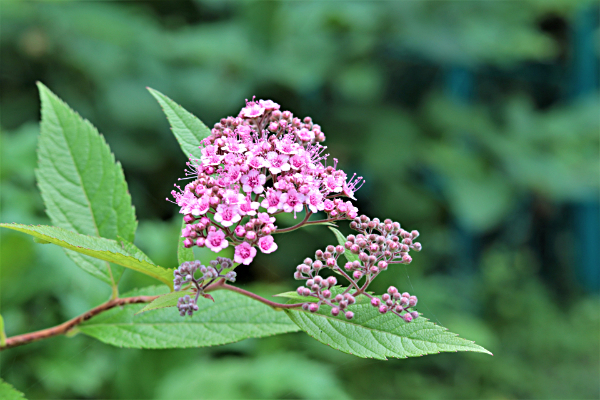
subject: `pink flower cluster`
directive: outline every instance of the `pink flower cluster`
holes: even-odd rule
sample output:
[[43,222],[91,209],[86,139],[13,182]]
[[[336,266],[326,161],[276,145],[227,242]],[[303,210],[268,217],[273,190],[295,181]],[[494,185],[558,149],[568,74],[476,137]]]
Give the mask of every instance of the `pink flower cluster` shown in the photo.
[[182,189],[171,191],[187,225],[182,232],[185,247],[200,246],[218,252],[232,244],[236,246],[234,261],[248,265],[257,253],[256,246],[262,253],[271,253],[278,248],[272,235],[277,232],[274,215],[281,213],[293,213],[306,212],[305,224],[310,214],[322,211],[327,215],[326,221],[357,218],[358,209],[349,201],[343,201],[338,196],[353,197],[363,179],[354,175],[349,179],[345,172],[337,167],[337,159],[328,167],[326,148],[319,143],[326,140],[321,128],[308,117],[301,120],[288,111],[280,111],[280,106],[269,100],[249,101],[236,117],[225,118],[215,125],[210,135],[202,141],[200,159],[191,159],[186,174],[193,180]]

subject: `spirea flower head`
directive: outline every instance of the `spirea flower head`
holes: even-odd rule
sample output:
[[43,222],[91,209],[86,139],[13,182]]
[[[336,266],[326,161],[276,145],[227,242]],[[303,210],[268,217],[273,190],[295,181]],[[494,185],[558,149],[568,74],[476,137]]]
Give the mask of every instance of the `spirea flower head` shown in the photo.
[[308,215],[321,211],[326,212],[328,221],[356,218],[358,210],[350,201],[344,201],[341,197],[354,198],[354,192],[362,185],[362,178],[353,175],[350,180],[344,171],[338,168],[336,159],[329,163],[326,147],[321,144],[326,138],[320,127],[308,117],[301,120],[288,111],[280,111],[280,105],[270,100],[251,100],[242,108],[237,116],[224,118],[214,125],[210,135],[200,142],[200,159],[190,159],[186,175],[191,181],[182,189],[171,191],[187,226],[182,231],[185,247],[206,247],[217,253],[232,244],[235,248],[235,262],[250,264],[258,249],[264,253],[271,253],[278,247],[272,235],[280,232],[271,215],[282,213],[298,214],[304,212]]

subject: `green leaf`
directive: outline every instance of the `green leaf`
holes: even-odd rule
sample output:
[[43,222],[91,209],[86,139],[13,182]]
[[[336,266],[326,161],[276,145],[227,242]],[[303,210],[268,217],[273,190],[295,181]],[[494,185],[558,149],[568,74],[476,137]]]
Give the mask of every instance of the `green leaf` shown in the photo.
[[201,140],[209,136],[211,133],[210,129],[199,119],[169,98],[156,90],[148,88],[150,92],[157,100],[160,104],[171,126],[173,132],[182,150],[187,157],[198,159],[202,156],[199,148]]
[[[82,118],[45,86],[38,82],[41,101],[41,112],[42,116],[38,150],[38,167],[36,171],[36,178],[46,207],[46,211],[55,226],[86,235],[115,239],[120,236],[129,241],[133,241],[137,223],[131,199],[120,163],[116,162],[107,143],[90,122]],[[102,261],[68,251],[67,253],[77,265],[91,274],[116,288],[123,270],[120,266],[111,265]]]
[[[184,239],[183,237],[179,237],[178,242],[177,254],[178,264],[180,265],[187,261],[194,261],[195,259],[194,253],[192,248],[187,248],[183,245]],[[182,229],[185,228],[186,224],[183,220],[182,223]]]
[[0,346],[4,346],[6,343],[6,336],[4,326],[4,322],[2,317],[0,314]]
[[0,380],[0,399],[7,400],[21,400],[25,399],[24,394],[18,391],[11,385],[1,379]]
[[169,269],[165,269],[152,263],[150,259],[132,244],[125,245],[114,240],[98,237],[89,236],[76,233],[58,227],[37,225],[39,226],[10,223],[0,223],[0,227],[16,230],[60,246],[82,255],[93,257],[104,261],[111,262],[116,264],[148,275],[172,287],[173,272]]
[[[340,231],[332,227],[328,227],[335,235],[339,244],[339,245],[344,246],[347,240],[346,239]],[[344,255],[348,262],[358,261],[359,259],[358,255],[354,254],[349,250],[345,248]]]
[[[147,311],[163,308],[172,307],[176,306],[179,298],[188,295],[192,296],[196,294],[191,290],[186,290],[188,291],[173,292],[165,294],[157,298],[137,312],[136,315]],[[200,296],[199,301],[204,297]]]
[[371,306],[369,299],[365,296],[360,296],[355,305],[348,307],[355,315],[352,320],[346,320],[343,316],[333,317],[330,312],[331,307],[322,305],[317,313],[310,313],[293,309],[285,310],[288,315],[300,328],[319,341],[343,352],[365,358],[373,358],[385,360],[389,357],[404,358],[453,351],[471,351],[492,354],[482,347],[464,339],[458,337],[454,334],[422,317],[408,323],[392,313],[380,314],[376,307]]
[[[79,327],[81,332],[111,345],[135,348],[176,348],[199,347],[225,344],[253,337],[261,337],[297,331],[298,327],[294,325],[284,313],[276,311],[261,303],[233,292],[223,290],[210,293],[215,300],[198,302],[199,310],[191,317],[181,317],[177,311],[169,308],[160,309],[138,315],[134,315],[143,308],[143,303],[112,309],[86,322]],[[164,293],[166,288],[149,287],[127,294],[131,296],[144,295],[156,295]]]

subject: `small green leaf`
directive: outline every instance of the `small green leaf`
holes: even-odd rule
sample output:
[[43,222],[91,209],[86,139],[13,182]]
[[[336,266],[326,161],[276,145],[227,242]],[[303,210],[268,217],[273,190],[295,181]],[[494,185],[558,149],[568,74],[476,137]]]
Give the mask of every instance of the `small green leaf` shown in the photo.
[[[328,228],[334,233],[336,237],[338,242],[340,246],[345,246],[346,240],[346,239],[340,231],[332,227]],[[349,250],[345,248],[344,255],[348,262],[358,261],[359,259],[358,255],[354,254]]]
[[386,359],[390,357],[402,358],[454,351],[471,351],[492,354],[486,349],[467,340],[458,337],[454,334],[422,317],[416,319],[408,323],[392,313],[380,314],[377,308],[371,306],[369,299],[365,296],[359,296],[355,305],[348,307],[355,315],[352,320],[346,320],[343,316],[333,317],[330,312],[331,307],[322,305],[317,313],[310,313],[294,309],[284,310],[288,315],[300,328],[319,341],[343,352],[365,358]]
[[171,307],[175,307],[178,303],[178,299],[186,295],[195,296],[195,292],[191,290],[185,291],[168,293],[160,296],[137,312],[136,315],[147,311],[163,308]]
[[160,104],[171,126],[172,130],[186,157],[190,157],[198,159],[202,156],[199,148],[201,140],[209,136],[211,133],[210,129],[202,123],[202,121],[169,98],[156,90],[148,88],[150,92],[157,100]]
[[0,380],[0,399],[5,400],[23,400],[25,399],[24,394],[18,391],[11,385],[1,379]]
[[[199,310],[192,316],[181,317],[177,311],[170,308],[159,309],[138,315],[134,315],[143,308],[143,304],[130,305],[120,308],[114,308],[80,325],[80,331],[101,341],[115,346],[135,348],[180,348],[209,346],[230,343],[253,337],[261,337],[297,331],[298,327],[291,322],[284,313],[276,311],[270,307],[237,293],[223,290],[212,292],[215,301],[202,301],[198,303]],[[129,296],[148,295],[157,295],[165,293],[166,288],[148,287],[128,294]]]
[[6,336],[4,328],[4,322],[2,317],[0,314],[0,346],[2,346],[6,345]]
[[138,249],[133,251],[134,245],[129,243],[126,247],[126,251],[122,242],[120,243],[114,240],[98,237],[89,236],[76,233],[58,227],[37,225],[38,226],[9,223],[0,223],[0,227],[16,230],[60,246],[74,252],[106,261],[146,274],[172,287],[173,272],[169,269],[165,269],[152,263],[149,258]]
[[[195,259],[194,253],[192,248],[187,248],[183,245],[184,239],[183,237],[179,237],[178,242],[177,254],[178,264],[180,265],[187,261],[194,261]],[[182,229],[184,229],[186,225],[185,221],[182,221]]]
[[[105,140],[90,122],[82,118],[43,84],[38,83],[41,101],[41,121],[38,151],[38,167],[36,171],[36,177],[46,208],[46,212],[55,226],[86,235],[115,239],[120,235],[129,241],[133,241],[137,223],[131,199],[120,163],[116,162],[114,156]],[[76,264],[89,273],[116,288],[123,271],[121,267],[66,250]]]
[[272,296],[274,297],[286,298],[292,301],[294,303],[318,302],[317,301],[319,300],[315,297],[307,297],[299,295],[296,291],[290,291],[282,293],[278,294]]

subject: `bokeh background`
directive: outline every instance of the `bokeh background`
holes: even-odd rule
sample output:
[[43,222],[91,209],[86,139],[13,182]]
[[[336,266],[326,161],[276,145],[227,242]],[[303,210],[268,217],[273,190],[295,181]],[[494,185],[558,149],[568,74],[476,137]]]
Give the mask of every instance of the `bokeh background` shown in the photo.
[[[1,95],[1,222],[49,224],[34,178],[40,104],[34,82],[40,80],[100,129],[123,166],[140,222],[136,243],[162,266],[173,267],[180,220],[175,207],[164,200],[183,171],[185,160],[157,103],[144,88],[149,85],[174,99],[211,126],[222,117],[238,113],[246,97],[271,98],[301,117],[309,115],[322,126],[330,150],[346,171],[355,171],[368,182],[357,194],[360,212],[400,221],[407,229],[419,229],[424,249],[409,266],[395,267],[377,282],[379,292],[389,283],[419,296],[419,310],[428,318],[490,349],[495,355],[452,353],[383,362],[338,353],[300,332],[213,348],[156,351],[112,348],[85,336],[59,337],[1,353],[1,377],[32,398],[409,398],[422,399],[599,398],[600,240],[599,185],[599,7],[595,1],[518,1],[272,2],[143,1],[120,2],[2,2],[0,7]],[[56,325],[106,300],[109,288],[79,269],[56,246],[35,244],[29,236],[1,231],[1,306],[8,336]],[[240,285],[269,295],[294,288],[292,274],[299,261],[335,239],[327,229],[315,226],[278,238],[280,250],[240,270]],[[140,275],[126,270],[120,291],[154,283]]]

